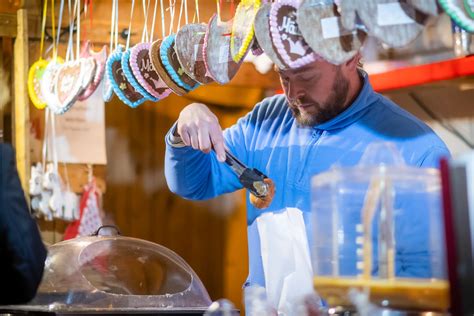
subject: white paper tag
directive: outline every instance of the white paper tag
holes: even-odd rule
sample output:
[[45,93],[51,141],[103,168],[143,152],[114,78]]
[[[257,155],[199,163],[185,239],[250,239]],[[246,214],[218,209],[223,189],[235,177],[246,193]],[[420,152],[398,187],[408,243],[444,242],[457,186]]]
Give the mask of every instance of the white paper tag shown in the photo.
[[406,12],[399,2],[392,2],[394,3],[380,4],[377,5],[377,22],[379,26],[401,25],[405,24],[416,23]]
[[227,45],[221,45],[219,49],[219,59],[218,63],[226,63],[231,60],[228,58],[230,57],[229,50],[229,46]]

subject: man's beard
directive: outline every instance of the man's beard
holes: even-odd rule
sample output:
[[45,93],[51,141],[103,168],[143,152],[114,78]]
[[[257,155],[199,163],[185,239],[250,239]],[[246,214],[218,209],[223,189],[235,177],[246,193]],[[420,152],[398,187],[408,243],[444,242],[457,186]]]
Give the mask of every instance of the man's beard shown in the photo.
[[[312,100],[301,99],[297,100],[290,105],[293,115],[298,123],[303,126],[312,126],[326,122],[335,117],[346,109],[345,101],[347,97],[349,86],[349,80],[343,76],[342,71],[338,70],[328,100],[323,104],[321,104]],[[302,114],[296,105],[297,103],[306,104],[310,104],[318,110],[313,114]]]

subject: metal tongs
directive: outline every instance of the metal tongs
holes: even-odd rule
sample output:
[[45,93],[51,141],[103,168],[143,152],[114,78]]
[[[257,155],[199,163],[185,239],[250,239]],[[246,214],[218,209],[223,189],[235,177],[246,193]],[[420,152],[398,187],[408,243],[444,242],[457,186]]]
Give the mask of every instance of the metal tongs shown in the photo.
[[241,162],[227,150],[225,150],[226,157],[225,161],[237,175],[242,185],[252,194],[258,198],[263,198],[267,196],[269,192],[269,185],[263,181],[268,177],[258,170],[254,168],[249,168]]

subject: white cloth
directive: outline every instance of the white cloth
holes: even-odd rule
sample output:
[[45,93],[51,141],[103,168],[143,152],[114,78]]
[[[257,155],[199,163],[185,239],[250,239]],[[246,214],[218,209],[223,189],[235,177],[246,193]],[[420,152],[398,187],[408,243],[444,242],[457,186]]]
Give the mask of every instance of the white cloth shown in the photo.
[[280,212],[274,213],[265,213],[257,218],[257,222],[260,239],[262,259],[265,279],[267,298],[269,303],[277,310],[279,315],[285,315],[287,316],[298,315],[298,310],[301,311],[300,306],[305,296],[313,293],[312,278],[312,268],[310,259],[308,242],[306,234],[305,225],[302,212],[298,209],[294,208],[286,208]]

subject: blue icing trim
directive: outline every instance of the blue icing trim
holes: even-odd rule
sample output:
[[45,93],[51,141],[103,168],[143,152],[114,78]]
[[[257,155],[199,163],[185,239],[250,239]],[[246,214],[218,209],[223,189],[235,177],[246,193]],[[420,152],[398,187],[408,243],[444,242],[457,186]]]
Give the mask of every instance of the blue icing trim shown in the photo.
[[158,98],[154,97],[143,88],[138,82],[134,76],[131,69],[129,61],[131,52],[129,48],[122,54],[121,63],[124,74],[128,81],[136,91],[140,93],[145,99],[150,100],[155,102],[158,101]]
[[106,73],[110,80],[110,83],[112,87],[114,92],[119,98],[122,102],[133,108],[134,108],[143,103],[147,99],[142,98],[134,102],[130,101],[123,92],[118,85],[113,76],[113,72],[112,65],[116,61],[121,63],[123,52],[123,46],[119,45],[113,53],[109,57],[106,64]]
[[170,76],[172,80],[180,86],[188,91],[191,91],[199,87],[199,83],[193,86],[188,85],[181,80],[179,76],[170,63],[168,57],[167,52],[173,44],[175,40],[175,35],[171,34],[164,39],[160,47],[160,55],[162,63],[165,69]]

